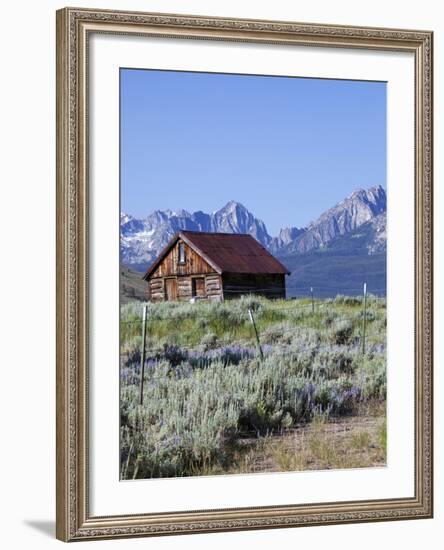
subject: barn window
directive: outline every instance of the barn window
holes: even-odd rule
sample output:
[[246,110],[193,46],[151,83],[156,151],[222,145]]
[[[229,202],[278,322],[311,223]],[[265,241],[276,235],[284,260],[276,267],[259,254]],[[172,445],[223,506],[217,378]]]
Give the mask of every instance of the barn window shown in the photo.
[[185,247],[184,243],[179,243],[179,263],[182,264],[186,263],[186,258]]

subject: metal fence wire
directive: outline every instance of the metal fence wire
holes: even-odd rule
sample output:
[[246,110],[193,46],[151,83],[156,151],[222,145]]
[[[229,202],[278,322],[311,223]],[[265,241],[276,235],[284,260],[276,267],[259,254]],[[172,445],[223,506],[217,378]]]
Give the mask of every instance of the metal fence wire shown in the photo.
[[[256,309],[252,304],[244,310],[236,312],[238,324],[247,325],[251,327],[251,339],[255,344],[249,351],[249,358],[253,357],[262,362],[266,358],[270,345],[262,342],[263,333],[260,327],[261,315],[274,313],[278,319],[280,313],[285,313],[287,322],[292,320],[287,315],[293,313],[297,324],[292,329],[286,328],[285,335],[300,334],[301,330],[310,330],[310,322],[316,320],[317,323],[324,321],[327,328],[334,330],[348,323],[354,328],[354,342],[364,356],[367,352],[368,338],[380,333],[380,326],[374,327],[373,322],[376,318],[375,311],[385,306],[385,298],[367,294],[367,285],[364,283],[361,296],[343,295],[342,300],[332,299],[328,300],[316,298],[312,287],[309,295],[298,299],[287,299],[288,305],[274,305],[272,299],[262,310],[260,304]],[[205,364],[205,354],[214,353],[228,345],[226,340],[212,341],[210,345],[201,342],[193,345],[181,344],[180,340],[156,345],[151,342],[147,347],[147,341],[162,319],[150,319],[149,314],[150,305],[143,305],[142,316],[129,319],[120,319],[121,326],[141,335],[141,343],[140,350],[126,351],[121,348],[120,355],[122,368],[129,362],[138,364],[137,368],[133,367],[131,376],[139,379],[139,402],[143,404],[143,385],[162,379],[169,379],[182,376],[180,372],[170,372],[164,376],[149,376],[150,366],[160,357],[170,354],[182,354],[185,358],[191,354],[201,353]],[[202,320],[210,317],[214,320],[214,312],[203,311],[196,302],[182,320]],[[362,306],[354,315],[346,314],[344,310],[350,309],[346,302],[351,302],[353,306]],[[289,354],[296,354],[293,349]],[[233,327],[234,333],[237,327]]]

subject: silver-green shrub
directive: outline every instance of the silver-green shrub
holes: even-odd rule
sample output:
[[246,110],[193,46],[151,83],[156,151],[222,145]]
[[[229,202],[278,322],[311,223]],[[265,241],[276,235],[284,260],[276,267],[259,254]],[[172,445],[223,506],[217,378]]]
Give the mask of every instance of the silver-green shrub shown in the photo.
[[[352,413],[358,405],[373,400],[384,400],[386,395],[385,301],[375,299],[371,303],[371,315],[367,319],[367,354],[362,356],[360,341],[362,327],[361,300],[341,297],[326,304],[318,301],[313,314],[311,306],[297,301],[274,301],[256,297],[245,297],[221,303],[201,302],[195,304],[181,303],[149,304],[147,346],[143,405],[139,405],[141,329],[141,305],[131,304],[122,307],[121,344],[121,475],[123,479],[198,475],[207,472],[217,473],[229,467],[234,443],[241,436],[260,437],[290,429],[298,423],[310,421],[313,415],[340,415]],[[247,309],[253,310],[259,332],[264,358],[260,358]]]

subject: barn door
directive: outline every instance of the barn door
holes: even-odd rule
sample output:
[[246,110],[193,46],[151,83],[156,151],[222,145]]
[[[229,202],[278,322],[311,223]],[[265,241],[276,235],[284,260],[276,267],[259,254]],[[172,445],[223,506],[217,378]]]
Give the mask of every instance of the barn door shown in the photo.
[[177,298],[177,279],[175,278],[169,278],[165,279],[165,299],[168,301],[176,300]]
[[192,296],[195,297],[205,297],[205,281],[204,277],[194,277],[196,278],[192,278]]

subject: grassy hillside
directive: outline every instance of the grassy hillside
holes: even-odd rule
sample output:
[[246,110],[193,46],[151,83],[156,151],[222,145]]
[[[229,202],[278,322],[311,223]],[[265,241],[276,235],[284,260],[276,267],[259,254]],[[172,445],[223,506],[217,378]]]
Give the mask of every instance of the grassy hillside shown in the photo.
[[146,300],[147,294],[147,283],[142,278],[143,273],[131,269],[121,264],[120,267],[120,302],[122,305],[134,301],[142,301]]
[[[365,355],[362,350],[363,304],[359,297],[338,296],[334,299],[315,301],[314,310],[309,300],[271,301],[264,298],[246,297],[221,303],[200,302],[196,304],[169,302],[148,305],[147,344],[143,405],[139,404],[142,304],[132,303],[121,308],[121,478],[126,479],[324,468],[368,466],[385,463],[385,419],[386,373],[385,338],[386,316],[385,301],[369,295]],[[261,345],[260,353],[248,310],[253,311]],[[337,438],[347,432],[348,440]]]
[[[298,255],[284,256],[279,258],[289,269],[292,274],[287,280],[287,297],[308,295],[310,287],[314,288],[315,294],[319,297],[333,297],[338,294],[355,295],[362,293],[363,283],[367,282],[368,291],[380,296],[386,296],[386,254],[384,248],[385,241],[378,241],[374,221],[365,224],[350,232],[336,238],[329,242],[325,248]],[[379,243],[378,253],[368,255],[368,249],[375,248],[375,243]]]
[[359,254],[353,255],[334,250],[323,250],[295,256],[278,258],[288,267],[292,274],[287,279],[287,297],[308,296],[311,287],[313,287],[315,295],[319,297],[333,297],[338,294],[351,295],[357,295],[362,292],[363,282],[367,282],[368,291],[383,297],[386,293],[386,254],[380,254],[367,256]]

